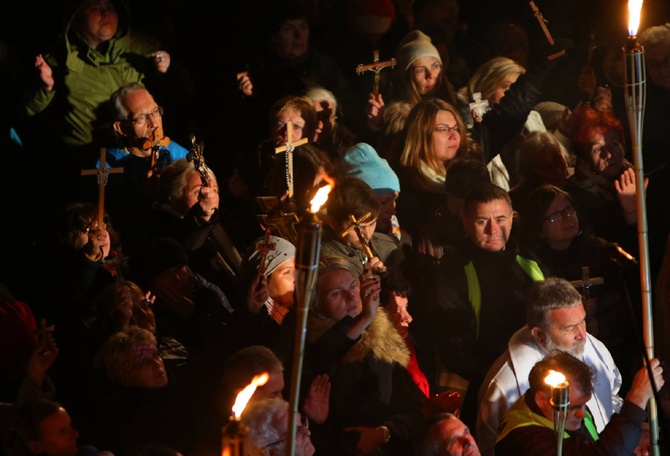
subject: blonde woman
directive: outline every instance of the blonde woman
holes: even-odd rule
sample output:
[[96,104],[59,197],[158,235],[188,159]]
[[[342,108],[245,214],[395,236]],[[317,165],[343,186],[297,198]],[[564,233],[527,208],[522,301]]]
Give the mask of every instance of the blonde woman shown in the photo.
[[446,196],[445,179],[449,162],[458,157],[464,157],[476,153],[477,148],[469,139],[465,125],[456,107],[440,99],[430,99],[418,102],[409,113],[405,127],[406,139],[396,167],[402,191],[397,202],[398,218],[408,230],[414,239],[418,239],[418,231],[429,219],[432,213],[443,204]]

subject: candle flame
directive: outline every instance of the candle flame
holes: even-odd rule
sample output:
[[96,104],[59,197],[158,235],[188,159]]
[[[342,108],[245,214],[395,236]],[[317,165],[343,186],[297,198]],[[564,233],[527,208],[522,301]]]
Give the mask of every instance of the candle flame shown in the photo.
[[643,0],[629,0],[628,3],[629,18],[628,27],[630,36],[636,36],[638,29],[640,21],[641,13],[641,9]]
[[565,383],[566,379],[564,375],[559,372],[553,370],[549,370],[549,374],[545,377],[545,383],[546,383],[555,388],[556,387],[564,383]]
[[319,189],[314,197],[310,202],[311,207],[310,212],[314,213],[318,212],[323,204],[327,201],[328,195],[332,188],[330,185],[325,185]]
[[253,377],[253,378],[250,384],[245,387],[237,396],[234,404],[232,410],[236,420],[238,420],[250,399],[254,393],[257,387],[265,384],[269,379],[269,374],[266,372]]

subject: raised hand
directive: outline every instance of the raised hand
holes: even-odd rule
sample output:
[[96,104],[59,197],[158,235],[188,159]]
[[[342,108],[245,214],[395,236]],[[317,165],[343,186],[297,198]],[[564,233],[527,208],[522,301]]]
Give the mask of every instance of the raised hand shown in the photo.
[[52,91],[54,86],[55,81],[54,81],[52,68],[47,63],[42,54],[38,54],[36,58],[34,64],[44,88],[48,91]]

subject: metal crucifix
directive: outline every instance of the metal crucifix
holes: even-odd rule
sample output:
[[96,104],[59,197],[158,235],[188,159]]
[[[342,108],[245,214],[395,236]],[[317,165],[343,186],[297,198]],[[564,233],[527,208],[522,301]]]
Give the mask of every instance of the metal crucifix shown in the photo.
[[360,224],[366,221],[371,217],[371,213],[369,212],[361,216],[358,220],[353,214],[349,214],[348,217],[352,224],[351,226],[344,230],[340,233],[340,237],[343,238],[351,231],[354,230],[360,242],[369,262],[374,256],[368,241],[363,234]]
[[288,196],[289,198],[293,197],[294,189],[293,162],[293,154],[295,147],[308,143],[308,138],[303,138],[293,143],[293,123],[289,120],[286,124],[287,132],[287,138],[286,143],[282,146],[275,148],[275,154],[286,152],[286,176],[288,191]]
[[264,275],[266,268],[266,262],[269,252],[276,249],[276,243],[271,242],[271,237],[272,227],[268,225],[265,230],[264,238],[255,244],[255,248],[260,254],[260,260],[258,270],[258,275],[259,277]]
[[356,73],[359,75],[367,71],[372,71],[376,74],[374,76],[373,95],[376,96],[379,94],[380,76],[380,71],[385,68],[389,67],[393,68],[395,66],[396,62],[395,58],[383,62],[379,62],[379,51],[374,49],[373,54],[373,63],[364,65],[365,64],[359,64],[356,68]]

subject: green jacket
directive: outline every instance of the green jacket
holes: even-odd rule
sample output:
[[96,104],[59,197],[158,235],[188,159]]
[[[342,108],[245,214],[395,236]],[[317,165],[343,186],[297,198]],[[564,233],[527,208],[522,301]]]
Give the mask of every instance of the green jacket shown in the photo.
[[160,48],[157,40],[129,32],[127,9],[121,0],[115,0],[119,17],[119,30],[103,52],[91,48],[83,38],[71,28],[79,9],[81,1],[71,2],[70,15],[66,18],[62,36],[59,41],[44,57],[52,69],[55,82],[52,91],[44,90],[38,77],[38,84],[29,91],[24,107],[26,116],[31,117],[42,113],[49,116],[48,125],[54,126],[56,136],[65,144],[71,146],[81,146],[90,145],[94,139],[94,131],[99,125],[101,109],[115,91],[125,82],[137,82],[146,85],[146,75],[155,73],[153,61],[146,56]]

